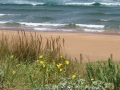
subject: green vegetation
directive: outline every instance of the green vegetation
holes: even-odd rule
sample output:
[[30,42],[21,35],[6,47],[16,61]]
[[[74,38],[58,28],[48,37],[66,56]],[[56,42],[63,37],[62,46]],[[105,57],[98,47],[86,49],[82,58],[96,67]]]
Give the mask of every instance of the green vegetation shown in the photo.
[[63,55],[62,50],[64,47],[65,40],[59,37],[54,38],[52,37],[43,42],[43,38],[38,34],[34,33],[30,33],[22,31],[21,31],[17,33],[18,34],[7,36],[9,35],[2,34],[0,41],[0,89],[3,90],[10,90],[8,89],[15,90],[120,90],[120,68],[119,63],[115,63],[110,59],[108,59],[108,62],[101,62],[103,61],[85,63],[81,64],[78,60],[72,60],[68,59],[67,55]]

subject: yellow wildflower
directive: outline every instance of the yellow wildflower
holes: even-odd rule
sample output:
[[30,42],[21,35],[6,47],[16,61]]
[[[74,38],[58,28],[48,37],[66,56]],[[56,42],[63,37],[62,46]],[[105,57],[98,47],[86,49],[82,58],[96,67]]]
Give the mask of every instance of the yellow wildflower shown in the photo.
[[9,57],[12,59],[15,57],[12,55]]
[[60,71],[61,72],[64,70],[61,68]]
[[44,64],[44,61],[40,61],[40,64]]
[[75,79],[76,77],[76,75],[74,73],[72,76],[72,79]]
[[57,67],[59,68],[63,65],[60,63],[56,65],[58,66]]
[[62,59],[63,57],[61,54],[60,58]]
[[12,73],[13,75],[16,74],[16,71],[13,70]]
[[91,81],[94,81],[94,78],[91,78]]
[[45,65],[44,61],[40,61],[40,65],[41,63],[44,68],[45,66]]
[[40,55],[39,58],[42,59],[43,57],[43,55]]
[[68,65],[69,64],[69,60],[67,60],[64,62]]

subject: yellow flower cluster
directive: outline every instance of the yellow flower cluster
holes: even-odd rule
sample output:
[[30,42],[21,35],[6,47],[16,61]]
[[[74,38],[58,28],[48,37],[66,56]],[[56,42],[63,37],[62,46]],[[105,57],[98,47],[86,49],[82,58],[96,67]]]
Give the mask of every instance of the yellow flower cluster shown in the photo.
[[69,64],[69,60],[65,60],[65,64],[69,65],[67,64]]
[[73,74],[72,77],[72,79],[75,79],[76,78],[76,74]]
[[62,64],[63,63],[60,63],[56,65],[58,66],[56,67],[61,68]]
[[91,78],[91,81],[94,81],[94,78]]
[[[44,60],[41,59],[43,59],[43,55],[40,55],[37,61],[36,59],[36,62],[39,63],[44,67],[46,67]],[[53,63],[56,65],[60,72],[64,71],[63,70],[63,64],[61,63],[57,63],[59,64]],[[70,62],[69,61],[69,60],[65,59],[67,60],[64,61],[67,66]],[[60,57],[62,60],[64,58],[62,54]]]
[[16,74],[16,71],[13,70],[12,73],[13,75]]
[[60,72],[62,72],[64,70],[61,68],[62,64],[63,63],[59,63],[58,65],[57,63],[57,66]]
[[60,72],[64,71],[62,70],[64,69],[60,68]]
[[43,57],[43,55],[40,55],[39,58],[42,59]]
[[44,61],[40,61],[40,65],[41,63],[44,68],[45,66],[45,65]]
[[60,57],[62,60],[63,56],[63,55],[61,55]]

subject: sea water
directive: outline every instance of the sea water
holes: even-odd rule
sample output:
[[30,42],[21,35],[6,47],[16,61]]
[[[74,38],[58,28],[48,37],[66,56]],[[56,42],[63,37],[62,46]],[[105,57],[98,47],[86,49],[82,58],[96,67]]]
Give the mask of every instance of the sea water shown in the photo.
[[77,32],[81,31],[90,32],[98,32],[111,31],[120,32],[120,0],[0,0],[0,28],[19,29],[23,28],[24,29],[32,29],[38,31],[54,31]]

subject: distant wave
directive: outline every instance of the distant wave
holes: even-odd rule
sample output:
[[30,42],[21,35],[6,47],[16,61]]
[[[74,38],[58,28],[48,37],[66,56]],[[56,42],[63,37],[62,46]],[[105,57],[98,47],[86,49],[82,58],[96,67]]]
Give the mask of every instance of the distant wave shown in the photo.
[[41,26],[46,26],[50,27],[48,26],[53,27],[66,27],[67,26],[71,28],[71,27],[75,27],[88,28],[102,29],[104,28],[104,25],[97,25],[83,24],[76,24],[72,23],[66,24],[62,24],[48,23],[34,23],[30,22],[32,23],[24,22],[20,22],[6,21],[1,21],[0,24],[4,24],[13,25],[13,24],[20,25],[30,26],[34,27],[38,26],[36,27]]
[[4,16],[6,14],[0,14],[0,16]]
[[33,6],[40,5],[44,5],[46,3],[0,3],[0,5],[4,5],[9,6],[7,5],[18,6]]
[[95,25],[81,24],[71,24],[73,23],[65,24],[59,24],[45,23],[30,23],[22,22],[20,23],[24,25],[35,26],[56,26],[54,27],[59,26],[65,26],[74,27],[72,26],[77,27],[79,26],[80,27],[95,28],[104,28],[104,25]]
[[71,29],[65,29],[55,28],[57,29],[49,28],[34,28],[34,30],[39,31],[45,31],[43,32],[48,31],[56,31],[54,32],[58,31],[71,32],[75,31]]
[[75,24],[81,27],[94,28],[102,28],[100,29],[104,28],[104,25],[95,25],[83,24]]
[[84,29],[85,32],[100,32],[98,33],[103,32],[106,30],[98,30],[88,29]]
[[117,3],[113,2],[115,3],[108,3],[96,2],[92,2],[86,3],[88,2],[84,3],[76,2],[71,2],[69,3],[61,3],[63,4],[59,3],[0,3],[0,5],[4,5],[9,6],[7,5],[18,6],[44,6],[42,5],[51,6],[62,6],[60,5],[65,6],[120,6],[120,3],[116,2]]
[[17,16],[22,14],[0,14],[0,16]]
[[120,3],[102,3],[96,2],[84,3],[77,3],[73,2],[71,3],[67,3],[64,5],[71,5],[76,6],[74,5],[81,6],[81,5],[84,6],[120,6]]
[[10,21],[0,21],[0,24],[11,25],[22,25],[18,22]]

